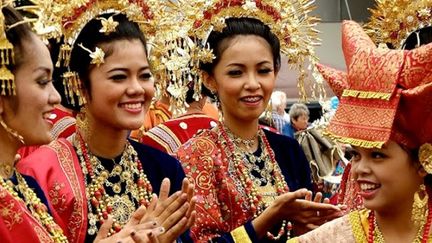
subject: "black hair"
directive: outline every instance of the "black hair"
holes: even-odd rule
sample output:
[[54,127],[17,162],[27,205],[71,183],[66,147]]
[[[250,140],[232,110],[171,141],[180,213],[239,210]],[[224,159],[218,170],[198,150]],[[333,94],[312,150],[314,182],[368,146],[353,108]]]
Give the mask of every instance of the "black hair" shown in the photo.
[[7,68],[13,72],[23,63],[23,50],[25,45],[24,42],[30,40],[33,34],[30,27],[27,23],[21,23],[11,28],[7,28],[7,27],[23,21],[22,15],[16,10],[10,6],[2,7],[2,12],[4,16],[5,20],[6,32],[6,37],[13,46],[14,58],[14,63],[7,66]]
[[[101,45],[121,40],[138,40],[142,43],[145,50],[146,50],[146,40],[138,24],[129,20],[126,15],[120,14],[106,13],[94,18],[87,23],[81,31],[75,41],[74,46],[72,49],[69,67],[71,71],[77,72],[85,90],[87,91],[90,99],[91,99],[89,74],[94,65],[90,63],[92,61],[87,51],[77,45],[81,44],[88,49],[93,51]],[[108,19],[109,17],[113,17],[113,20],[119,23],[114,32],[107,33],[101,33],[102,24],[100,18]],[[112,47],[104,45],[105,58],[112,54],[114,51]],[[79,107],[69,107],[75,110],[79,109]]]
[[[185,101],[189,104],[195,101],[194,97],[193,99],[194,94],[194,90],[193,87],[189,87],[188,91],[186,93],[186,99]],[[203,96],[212,97],[212,95],[209,89],[202,85],[201,88],[201,95]],[[193,83],[192,84],[193,86]]]
[[222,54],[228,47],[229,43],[228,41],[239,35],[255,35],[261,37],[266,40],[269,44],[273,55],[274,67],[275,70],[279,70],[281,64],[280,47],[280,43],[278,38],[271,32],[270,28],[258,19],[242,17],[243,18],[229,18],[225,20],[226,26],[222,31],[223,32],[212,31],[209,36],[207,42],[209,46],[213,51],[216,58],[210,63],[202,63],[200,67],[202,70],[210,74],[212,74],[214,68],[218,63]]
[[430,27],[425,27],[417,30],[409,35],[405,41],[403,45],[403,49],[407,50],[411,50],[416,48],[422,45],[424,45],[432,42],[432,26],[428,26]]

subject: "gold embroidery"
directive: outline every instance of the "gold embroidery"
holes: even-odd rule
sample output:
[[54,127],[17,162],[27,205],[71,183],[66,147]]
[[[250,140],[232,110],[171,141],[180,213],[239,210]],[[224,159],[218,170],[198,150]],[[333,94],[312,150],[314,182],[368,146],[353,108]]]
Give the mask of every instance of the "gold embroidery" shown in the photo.
[[4,222],[7,229],[11,230],[15,224],[21,224],[23,221],[23,212],[20,210],[16,210],[16,204],[17,203],[12,200],[7,200],[7,198],[6,198],[8,194],[7,190],[0,186],[0,215]]
[[61,191],[65,186],[65,184],[63,183],[59,183],[58,181],[54,181],[54,182],[50,190],[49,191],[49,196],[51,200],[52,205],[59,211],[63,212],[67,209],[66,202],[66,196],[63,192],[62,194]]
[[231,232],[232,237],[235,243],[252,243],[252,242],[249,237],[244,226],[240,226],[232,231]]

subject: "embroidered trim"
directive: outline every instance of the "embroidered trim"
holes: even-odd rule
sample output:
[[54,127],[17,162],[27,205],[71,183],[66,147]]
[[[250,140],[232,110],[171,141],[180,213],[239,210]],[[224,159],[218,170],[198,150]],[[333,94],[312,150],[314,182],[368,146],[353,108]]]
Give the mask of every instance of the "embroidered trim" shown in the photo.
[[147,132],[146,135],[153,139],[156,142],[166,149],[167,154],[171,154],[177,151],[178,147],[182,145],[182,144],[177,137],[169,128],[162,124],[159,124],[161,125],[155,127]]
[[365,91],[351,90],[345,89],[342,94],[342,97],[351,97],[363,99],[375,99],[390,100],[392,94],[390,93],[377,92],[369,91]]
[[53,127],[51,131],[51,135],[53,139],[55,139],[59,137],[61,133],[62,133],[69,128],[74,125],[75,125],[76,121],[76,119],[72,117],[64,117],[56,122]]
[[365,230],[362,223],[365,219],[366,223],[366,227],[367,225],[367,218],[369,214],[370,210],[365,209],[358,211],[354,211],[348,214],[348,216],[352,231],[356,242],[361,243],[367,242],[367,236],[365,232],[368,232],[368,229]]
[[235,243],[252,243],[251,239],[250,239],[244,226],[240,226],[232,231],[230,233]]

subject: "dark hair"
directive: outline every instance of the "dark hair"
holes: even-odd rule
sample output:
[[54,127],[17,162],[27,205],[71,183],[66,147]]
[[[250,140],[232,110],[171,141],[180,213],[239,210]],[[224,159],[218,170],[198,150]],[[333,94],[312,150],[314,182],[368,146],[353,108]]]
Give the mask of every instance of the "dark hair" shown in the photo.
[[424,45],[432,42],[432,28],[430,25],[429,27],[425,27],[417,30],[409,35],[405,41],[403,45],[403,49],[407,50],[411,50],[416,48],[422,45]]
[[209,36],[207,42],[209,46],[213,51],[216,58],[210,63],[202,63],[200,67],[202,70],[210,74],[212,74],[214,68],[218,63],[223,52],[228,48],[230,40],[239,35],[255,35],[261,37],[266,40],[269,44],[273,55],[274,66],[275,70],[279,70],[281,65],[280,46],[279,39],[271,32],[270,28],[258,19],[250,18],[229,18],[225,20],[226,26],[222,31],[223,32],[212,31]]
[[[193,87],[189,87],[188,91],[186,93],[186,99],[185,101],[189,104],[195,101],[194,97],[193,99],[194,94],[194,90]],[[203,85],[201,85],[201,95],[203,96],[212,97],[210,90]]]
[[[140,40],[145,50],[146,50],[146,41],[144,36],[137,23],[130,21],[125,14],[120,14],[106,13],[94,18],[86,24],[79,34],[72,49],[69,67],[71,71],[77,72],[85,90],[87,91],[90,98],[91,98],[90,87],[89,72],[95,66],[91,63],[91,59],[88,52],[82,48],[77,45],[81,44],[88,49],[94,51],[98,45],[99,49],[101,44],[108,44],[115,41],[124,40]],[[99,32],[102,26],[100,18],[108,18],[111,16],[119,23],[114,32],[108,34]],[[104,45],[105,58],[112,54],[114,51],[112,47]],[[76,110],[80,107],[70,107]]]
[[33,33],[30,27],[27,23],[21,23],[17,25],[12,28],[8,28],[6,27],[17,23],[24,20],[23,19],[22,15],[16,10],[10,6],[2,7],[2,12],[4,16],[5,20],[6,32],[6,37],[11,44],[12,44],[14,48],[13,53],[14,51],[14,64],[10,64],[7,68],[13,72],[23,63],[23,51],[25,44],[23,43],[27,40],[31,40]]

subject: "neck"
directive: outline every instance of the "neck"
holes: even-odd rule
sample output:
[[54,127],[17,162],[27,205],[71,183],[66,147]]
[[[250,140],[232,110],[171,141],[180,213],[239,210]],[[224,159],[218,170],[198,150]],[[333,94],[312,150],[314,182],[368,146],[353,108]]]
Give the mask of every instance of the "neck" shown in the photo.
[[240,138],[244,140],[248,140],[255,139],[254,145],[248,149],[252,150],[248,152],[251,152],[255,151],[258,147],[258,136],[257,138],[258,130],[258,119],[256,119],[252,121],[241,121],[234,119],[227,119],[225,118],[223,122],[223,123],[230,131],[235,136]]
[[7,134],[4,130],[0,128],[0,176],[4,178],[8,178],[11,176],[10,172],[8,168],[14,168],[15,158],[18,150],[20,146],[20,143],[14,139],[10,138],[9,134]]
[[190,103],[185,114],[186,115],[192,114],[203,113],[203,108],[206,101],[206,97],[204,97],[197,101],[192,101],[194,102]]
[[[411,221],[412,200],[411,203],[408,203],[409,206],[401,207],[396,211],[392,210],[388,210],[384,212],[375,212],[377,224],[382,234],[386,240],[386,242],[412,242],[417,236],[418,231],[420,227],[415,225],[412,223],[406,223]],[[421,236],[424,232],[420,232]],[[423,225],[427,222],[422,222]]]
[[[112,127],[108,125],[96,124],[92,122],[89,122],[90,133],[89,135],[84,135],[85,142],[86,142],[88,147],[92,154],[102,157],[107,158],[114,158],[123,153],[127,140],[128,130],[121,130]],[[95,124],[91,126],[90,124]]]

